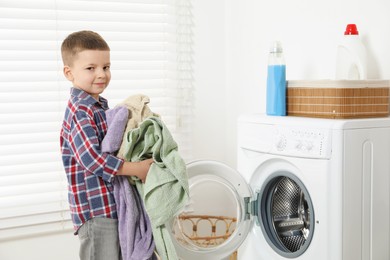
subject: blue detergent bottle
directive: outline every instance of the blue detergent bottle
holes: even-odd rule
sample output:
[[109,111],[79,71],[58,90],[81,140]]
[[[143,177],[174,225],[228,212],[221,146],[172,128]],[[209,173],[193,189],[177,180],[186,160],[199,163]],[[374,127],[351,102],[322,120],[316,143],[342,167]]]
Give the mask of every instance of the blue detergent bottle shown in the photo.
[[282,46],[280,42],[276,40],[271,46],[269,56],[268,64],[267,85],[266,110],[266,115],[279,116],[286,116],[286,69]]

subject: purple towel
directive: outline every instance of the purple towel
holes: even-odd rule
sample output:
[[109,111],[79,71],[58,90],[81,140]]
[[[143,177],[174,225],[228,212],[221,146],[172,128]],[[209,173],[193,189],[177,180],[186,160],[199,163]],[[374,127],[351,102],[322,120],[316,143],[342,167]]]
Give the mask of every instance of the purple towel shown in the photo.
[[155,248],[150,221],[146,213],[141,199],[135,187],[129,183],[127,177],[121,176],[116,176],[113,183],[114,189],[114,198],[115,198],[118,215],[118,220],[119,238],[123,260],[152,260],[157,259],[154,253]]
[[101,144],[102,152],[112,153],[119,150],[121,144],[128,120],[129,110],[125,107],[119,106],[112,109],[108,109],[106,112],[106,116],[107,120],[108,128],[107,132]]
[[[157,259],[154,253],[155,247],[149,218],[144,208],[143,203],[135,187],[129,183],[128,178],[124,176],[116,176],[113,182],[113,193],[116,203],[118,218],[118,223],[119,239],[121,250],[123,260],[153,260]],[[106,135],[102,142],[102,151],[112,153],[119,150],[121,144],[128,120],[129,110],[125,107],[119,106],[112,109],[107,110],[106,113],[108,128]]]

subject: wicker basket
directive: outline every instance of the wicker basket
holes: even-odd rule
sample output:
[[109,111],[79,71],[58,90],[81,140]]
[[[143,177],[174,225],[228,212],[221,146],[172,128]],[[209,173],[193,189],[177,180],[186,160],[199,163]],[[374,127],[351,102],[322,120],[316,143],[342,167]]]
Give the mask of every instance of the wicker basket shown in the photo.
[[287,86],[287,114],[293,116],[321,117],[322,118],[341,118],[339,119],[354,118],[383,117],[389,116],[389,94],[390,80],[322,80],[320,81],[288,81]]
[[[214,247],[219,245],[225,242],[229,238],[236,228],[237,220],[236,218],[221,216],[199,215],[179,215],[176,220],[176,224],[179,225],[182,232],[180,232],[184,237],[179,236],[176,232],[175,236],[178,241],[184,244],[188,244],[189,242],[199,247],[206,248]],[[229,258],[229,260],[237,260],[237,250]]]

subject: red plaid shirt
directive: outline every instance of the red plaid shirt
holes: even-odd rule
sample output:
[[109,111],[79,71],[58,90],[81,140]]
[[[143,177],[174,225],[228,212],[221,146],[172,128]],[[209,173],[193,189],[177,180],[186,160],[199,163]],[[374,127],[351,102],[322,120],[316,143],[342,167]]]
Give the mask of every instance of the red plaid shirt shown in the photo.
[[104,217],[117,219],[117,214],[115,201],[113,195],[113,188],[112,181],[118,170],[124,161],[107,153],[102,153],[100,145],[107,131],[107,127],[105,111],[108,109],[107,100],[101,97],[99,102],[85,92],[76,88],[72,88],[70,98],[65,113],[60,138],[62,158],[68,182],[68,198],[73,222],[76,232],[81,225],[88,220],[94,217]]

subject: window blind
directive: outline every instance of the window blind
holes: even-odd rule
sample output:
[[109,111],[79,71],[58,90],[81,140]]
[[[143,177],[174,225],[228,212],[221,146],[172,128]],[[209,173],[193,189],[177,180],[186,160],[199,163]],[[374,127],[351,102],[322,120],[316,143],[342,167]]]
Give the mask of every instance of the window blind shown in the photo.
[[182,155],[186,160],[191,157],[189,134],[191,128],[192,84],[192,21],[190,0],[17,0],[1,0],[0,5],[0,240],[21,236],[72,229],[67,198],[67,185],[60,154],[59,134],[71,84],[63,77],[60,46],[64,38],[72,32],[82,30],[94,30],[105,38],[111,48],[112,78],[111,83],[102,95],[109,100],[110,108],[128,96],[140,93],[147,94],[151,98],[150,108],[161,116],[178,143]]

